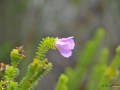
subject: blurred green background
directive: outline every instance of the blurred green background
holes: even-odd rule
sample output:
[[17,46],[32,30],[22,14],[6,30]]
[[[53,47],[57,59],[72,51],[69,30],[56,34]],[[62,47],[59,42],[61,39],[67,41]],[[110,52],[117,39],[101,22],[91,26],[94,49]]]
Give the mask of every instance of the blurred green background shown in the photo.
[[94,34],[99,27],[104,27],[106,32],[105,37],[101,45],[101,46],[108,47],[110,50],[110,61],[114,54],[115,56],[115,48],[119,45],[120,41],[120,0],[18,0],[20,1],[14,0],[0,0],[0,62],[9,63],[10,58],[9,55],[10,51],[17,46],[24,45],[24,48],[26,52],[27,57],[25,61],[24,59],[21,64],[19,66],[22,73],[21,75],[20,73],[18,80],[24,75],[28,65],[34,57],[38,44],[42,37],[43,38],[48,36],[57,37],[55,36],[61,37],[65,37],[74,36],[75,44],[76,42],[75,50],[73,51],[73,55],[68,59],[66,59],[60,55],[57,51],[49,51],[47,54],[48,58],[53,64],[53,68],[43,79],[39,81],[39,85],[37,86],[35,90],[53,90],[56,84],[59,75],[64,72],[65,68],[70,66],[73,67],[76,65],[76,62],[80,56],[80,53],[86,42],[88,40],[93,37]]

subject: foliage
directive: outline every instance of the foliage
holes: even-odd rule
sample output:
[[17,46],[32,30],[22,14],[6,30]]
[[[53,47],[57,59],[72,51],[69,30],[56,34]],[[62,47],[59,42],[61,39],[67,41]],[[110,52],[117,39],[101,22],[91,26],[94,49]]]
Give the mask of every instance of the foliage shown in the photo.
[[[120,58],[120,46],[117,47],[116,52],[115,58],[114,58],[109,66],[107,63],[109,54],[109,50],[110,49],[106,48],[99,49],[99,47],[105,33],[103,28],[99,28],[96,33],[94,38],[92,40],[88,41],[85,47],[80,55],[80,58],[77,63],[75,67],[74,68],[70,68],[70,67],[66,69],[65,74],[66,78],[70,79],[69,80],[66,85],[65,87],[69,88],[67,89],[70,90],[110,90],[108,89],[113,90],[113,89],[116,90],[120,88],[115,88],[113,87],[118,87],[120,86],[119,81],[119,77],[118,79],[119,74]],[[97,54],[98,50],[102,51],[101,52],[101,55]],[[58,86],[61,81],[59,79],[58,84]],[[67,90],[62,88],[58,90]],[[96,56],[96,55],[99,55],[97,59]],[[60,88],[59,86],[56,88]]]
[[19,71],[18,67],[17,67],[21,60],[25,58],[25,56],[26,58],[25,53],[23,49],[23,46],[17,47],[11,51],[11,55],[10,53],[11,59],[11,65],[7,66],[9,65],[1,63],[1,71],[4,71],[4,74],[0,75],[3,76],[1,81],[0,82],[0,90],[29,90],[33,89],[36,84],[37,84],[38,80],[48,72],[49,72],[52,67],[52,63],[49,62],[45,57],[45,55],[49,48],[50,49],[56,49],[55,44],[56,38],[52,38],[48,37],[44,39],[40,42],[38,49],[38,52],[37,50],[36,54],[35,58],[34,58],[32,63],[28,66],[28,69],[26,74],[22,79],[20,82],[16,82],[15,78],[16,78],[19,73]]
[[59,79],[58,83],[56,87],[56,90],[68,90],[67,85],[68,81],[68,77],[66,75],[62,74]]
[[[119,87],[119,83],[118,84],[115,82],[119,82],[119,79],[118,80],[119,75],[120,51],[120,46],[118,46],[116,50],[116,54],[112,61],[109,65],[107,64],[109,53],[109,49],[107,48],[98,49],[105,33],[103,28],[99,28],[96,33],[95,36],[92,40],[88,41],[80,56],[80,60],[79,60],[74,68],[67,68],[64,74],[61,75],[56,86],[55,90],[108,90],[115,87]],[[71,46],[73,50],[74,48],[74,40],[72,39],[68,40],[71,37],[61,39],[48,37],[44,39],[43,38],[39,45],[36,54],[35,58],[34,58],[32,63],[29,64],[28,69],[25,76],[22,78],[20,82],[18,82],[14,79],[20,74],[20,72],[17,66],[19,65],[20,61],[26,57],[25,55],[25,51],[23,50],[23,46],[17,47],[11,51],[10,55],[11,59],[11,65],[0,63],[0,72],[2,72],[0,76],[2,76],[0,83],[0,90],[29,90],[34,89],[34,88],[37,84],[38,80],[42,78],[44,75],[50,71],[52,67],[52,63],[49,62],[45,56],[45,55],[48,50],[49,49],[53,49],[55,50],[56,49],[64,51],[60,54],[62,55],[63,52],[69,51],[67,54],[71,53],[70,56],[72,55]],[[56,43],[58,39],[58,41],[63,40],[64,42],[65,43],[61,42],[59,43],[60,47],[56,47]],[[96,59],[96,57],[98,50],[100,50],[99,60],[97,57]],[[71,41],[71,40],[72,40],[72,44]]]

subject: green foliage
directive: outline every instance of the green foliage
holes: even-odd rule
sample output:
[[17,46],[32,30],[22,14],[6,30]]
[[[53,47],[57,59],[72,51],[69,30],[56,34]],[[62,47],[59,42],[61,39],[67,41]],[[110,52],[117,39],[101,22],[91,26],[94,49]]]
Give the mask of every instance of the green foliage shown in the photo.
[[9,81],[8,84],[10,85],[7,86],[7,90],[18,90],[18,83],[13,81]]
[[38,49],[38,52],[36,52],[36,55],[32,63],[28,66],[28,70],[26,76],[22,79],[20,83],[19,90],[29,90],[33,88],[37,83],[39,79],[49,71],[50,71],[51,67],[52,69],[52,65],[51,63],[47,61],[48,60],[44,58],[46,53],[48,50],[49,49],[55,49],[55,42],[56,38],[52,38],[48,37],[44,39],[40,42]]
[[49,63],[49,62],[45,60],[41,61],[36,59],[34,59],[34,61],[29,65],[27,74],[26,75],[22,80],[20,83],[19,90],[30,90],[30,89],[34,87],[32,86],[35,86],[39,79],[49,71],[52,67],[51,63]]
[[68,77],[66,75],[62,74],[59,78],[59,80],[55,90],[68,90],[67,85],[68,81]]
[[[113,83],[115,82],[119,82],[118,77],[119,79],[119,75],[120,57],[120,45],[116,50],[116,54],[112,61],[110,65],[107,65],[108,55],[109,57],[109,51],[107,48],[99,49],[99,47],[105,33],[103,28],[99,28],[95,35],[95,37],[87,43],[80,56],[80,58],[74,68],[67,68],[65,72],[65,74],[62,74],[59,79],[58,83],[55,89],[56,90],[100,90],[109,90],[108,86],[109,87],[113,87]],[[36,54],[35,58],[34,58],[32,63],[29,64],[28,69],[25,76],[22,78],[20,82],[16,82],[15,78],[16,78],[19,73],[19,69],[17,67],[19,64],[21,60],[25,58],[25,54],[22,46],[16,48],[12,50],[10,54],[11,60],[11,65],[4,65],[3,63],[1,64],[2,70],[0,71],[5,72],[0,76],[3,76],[0,82],[0,90],[30,90],[34,88],[37,84],[38,80],[40,80],[44,75],[50,71],[52,67],[52,63],[50,63],[45,56],[46,52],[47,54],[48,49],[56,49],[55,46],[55,40],[56,42],[57,38],[52,38],[48,37],[44,39],[43,38],[39,45]],[[98,49],[102,52],[101,53],[99,56],[99,59],[97,58],[96,57]],[[89,77],[86,78],[86,74],[88,75],[89,73]],[[87,81],[85,84],[83,83],[86,81]],[[82,88],[84,87],[85,89]]]
[[[105,70],[107,66],[106,63],[108,59],[108,56],[109,52],[107,48],[103,48],[101,52],[100,59],[99,58],[99,63],[97,63],[97,64],[93,66],[93,69],[88,82],[86,87],[87,89],[88,90],[98,90],[98,86],[100,82],[100,81],[102,78],[104,71]],[[95,84],[96,84],[96,85],[95,86]]]
[[80,56],[80,60],[78,61],[76,66],[74,70],[69,68],[66,70],[66,74],[68,77],[70,81],[69,83],[68,81],[68,86],[69,90],[78,90],[78,89],[80,86],[83,80],[85,74],[89,65],[92,63],[93,63],[93,61],[99,46],[104,35],[104,30],[103,28],[99,28],[99,29],[96,33],[95,38],[94,36],[93,40],[89,41],[88,42],[85,47],[81,55]]
[[[108,83],[113,83],[113,81],[116,81],[116,83],[119,75],[120,58],[120,45],[116,50],[116,54],[110,66],[106,67],[105,70],[104,75],[101,80],[100,85],[104,85],[102,84],[107,83],[110,82]],[[105,89],[104,89],[100,87],[100,90],[107,90]]]
[[38,52],[36,52],[36,57],[35,58],[40,60],[44,60],[45,55],[49,48],[50,49],[55,49],[55,42],[56,38],[52,38],[48,37],[44,39],[45,38],[43,38],[39,45],[38,50]]
[[23,49],[23,46],[17,47],[11,51],[10,55],[11,59],[11,65],[9,65],[9,66],[2,63],[1,66],[1,68],[6,72],[1,75],[2,76],[3,76],[2,80],[0,82],[0,90],[29,90],[33,89],[35,85],[37,85],[38,80],[42,77],[48,72],[49,72],[52,67],[52,63],[49,62],[45,57],[45,55],[49,48],[50,49],[55,49],[55,40],[58,38],[52,38],[48,37],[44,39],[40,42],[38,49],[38,53],[37,51],[36,54],[35,58],[34,58],[32,63],[28,66],[28,69],[26,74],[22,79],[19,84],[15,80],[16,77],[19,73],[19,69],[17,67],[21,60],[25,58],[26,57]]
[[116,69],[120,68],[119,67],[120,59],[120,46],[118,46],[118,48],[116,50],[116,54],[115,58],[114,58],[112,63],[111,64],[111,68]]
[[20,60],[24,59],[23,58],[18,49],[13,49],[10,55],[11,57],[12,63],[11,64],[15,67],[19,64]]
[[[103,38],[104,34],[105,33],[103,28],[99,28],[95,35],[95,36],[92,40],[88,41],[80,56],[80,58],[77,63],[75,67],[73,68],[67,68],[65,72],[65,76],[70,80],[67,83],[66,88],[67,86],[68,90],[119,90],[119,87],[115,88],[113,87],[117,87],[113,84],[120,85],[119,73],[120,61],[120,45],[116,50],[116,54],[110,65],[107,65],[108,58],[109,54],[109,50],[106,48],[99,49],[101,52],[101,54],[96,58],[97,51]],[[59,80],[57,85],[59,85],[60,81]],[[61,90],[63,90],[62,88]]]
[[5,79],[8,80],[14,80],[14,78],[18,75],[19,71],[18,69],[12,66],[10,66],[6,69],[5,74]]

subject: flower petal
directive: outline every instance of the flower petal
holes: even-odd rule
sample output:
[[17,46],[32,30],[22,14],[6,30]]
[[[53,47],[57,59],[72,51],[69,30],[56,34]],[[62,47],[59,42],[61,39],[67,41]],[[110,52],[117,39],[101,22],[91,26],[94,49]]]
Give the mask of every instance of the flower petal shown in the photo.
[[55,45],[57,49],[58,49],[61,54],[62,55],[67,58],[71,56],[72,55],[72,51],[74,48],[75,44],[73,38],[74,37],[67,37],[69,38],[64,38],[56,40]]
[[62,47],[58,45],[57,47],[59,51],[61,54],[62,55],[67,58],[71,56],[72,55],[72,51],[69,49],[64,48],[66,47]]
[[61,53],[64,57],[68,58],[72,55],[72,51],[68,51],[67,53],[61,52]]
[[60,45],[61,44],[64,45],[62,44],[67,44],[69,49],[74,49],[75,44],[73,38],[75,37],[71,36],[73,37],[63,38],[58,40],[59,43],[60,41]]

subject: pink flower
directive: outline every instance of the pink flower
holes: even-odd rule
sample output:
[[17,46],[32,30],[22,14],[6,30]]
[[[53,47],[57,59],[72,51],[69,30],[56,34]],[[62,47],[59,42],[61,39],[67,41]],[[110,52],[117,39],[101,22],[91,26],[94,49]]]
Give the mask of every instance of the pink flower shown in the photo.
[[74,48],[75,44],[73,39],[73,35],[72,37],[65,38],[57,39],[55,43],[55,45],[58,50],[61,54],[63,56],[67,58],[68,58],[72,55],[72,51]]

